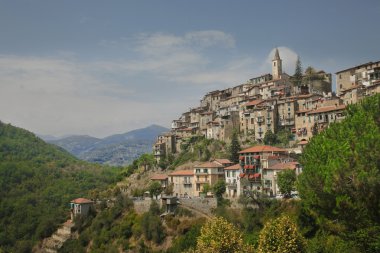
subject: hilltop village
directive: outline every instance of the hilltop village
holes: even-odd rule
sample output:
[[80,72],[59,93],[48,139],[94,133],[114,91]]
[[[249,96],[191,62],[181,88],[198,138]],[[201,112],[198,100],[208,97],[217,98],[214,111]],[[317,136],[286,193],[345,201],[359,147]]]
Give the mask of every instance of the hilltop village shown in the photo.
[[[302,166],[290,154],[300,154],[312,136],[326,129],[331,123],[342,121],[345,117],[345,110],[347,105],[354,104],[367,97],[380,92],[380,61],[367,63],[336,72],[336,93],[332,91],[332,75],[322,70],[318,71],[309,66],[303,74],[298,60],[295,73],[292,77],[283,71],[280,53],[276,48],[272,63],[272,73],[252,78],[245,83],[223,90],[210,91],[200,100],[200,105],[185,112],[177,119],[172,121],[171,131],[158,136],[153,148],[153,153],[157,163],[171,154],[177,154],[182,151],[181,147],[188,142],[191,137],[202,136],[208,139],[216,139],[227,143],[231,142],[232,134],[236,131],[241,141],[251,141],[257,145],[239,152],[239,163],[235,164],[227,159],[213,159],[203,164],[195,165],[193,169],[176,171],[167,175],[156,175],[151,179],[160,181],[163,187],[173,183],[174,196],[183,197],[201,196],[205,185],[213,186],[218,180],[225,180],[227,186],[226,191],[227,197],[238,197],[246,190],[258,190],[274,197],[279,194],[277,183],[277,174],[285,169],[294,169],[297,175],[302,172]],[[292,137],[288,144],[282,148],[264,145],[264,140],[266,135],[279,133],[279,131],[289,133]]]

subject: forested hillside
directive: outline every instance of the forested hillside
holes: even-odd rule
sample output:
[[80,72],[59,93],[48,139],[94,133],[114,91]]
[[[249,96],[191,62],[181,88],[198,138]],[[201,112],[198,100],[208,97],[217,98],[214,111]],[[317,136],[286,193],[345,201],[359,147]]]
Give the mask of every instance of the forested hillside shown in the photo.
[[0,251],[11,252],[30,252],[34,244],[40,239],[45,237],[53,232],[59,224],[68,218],[68,204],[71,199],[79,197],[91,197],[88,193],[92,190],[100,191],[112,183],[118,181],[119,169],[85,163],[78,160],[67,152],[51,144],[46,143],[28,131],[0,122],[0,228]]

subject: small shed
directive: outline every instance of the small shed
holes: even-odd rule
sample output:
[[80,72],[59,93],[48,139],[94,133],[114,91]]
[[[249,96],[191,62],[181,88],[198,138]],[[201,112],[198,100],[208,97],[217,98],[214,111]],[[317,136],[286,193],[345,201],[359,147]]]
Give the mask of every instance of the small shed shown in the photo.
[[79,215],[86,216],[87,216],[90,209],[93,205],[93,201],[83,198],[78,198],[71,201],[70,202],[71,216],[71,220],[73,220],[75,216]]
[[177,197],[175,196],[162,196],[161,199],[162,202],[161,203],[162,207],[166,207],[165,210],[166,213],[174,213],[176,208],[177,208],[179,202]]

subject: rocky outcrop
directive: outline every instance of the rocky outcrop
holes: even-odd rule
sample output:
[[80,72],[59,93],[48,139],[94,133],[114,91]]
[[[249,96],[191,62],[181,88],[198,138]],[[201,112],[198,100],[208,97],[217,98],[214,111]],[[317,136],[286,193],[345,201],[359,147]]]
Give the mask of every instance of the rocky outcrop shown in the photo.
[[72,228],[74,227],[74,223],[70,220],[68,220],[59,228],[57,230],[52,236],[43,240],[42,245],[39,251],[36,252],[43,253],[57,253],[59,249],[63,246],[64,242],[72,237]]

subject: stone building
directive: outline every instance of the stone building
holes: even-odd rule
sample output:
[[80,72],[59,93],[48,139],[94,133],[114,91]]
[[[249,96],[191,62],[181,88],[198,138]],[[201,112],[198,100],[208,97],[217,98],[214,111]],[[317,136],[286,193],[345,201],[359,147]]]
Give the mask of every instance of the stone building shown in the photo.
[[87,216],[89,212],[93,205],[93,201],[83,198],[78,198],[71,201],[70,202],[71,216],[71,220],[74,220],[75,217],[79,215],[83,216]]
[[239,173],[240,182],[237,186],[238,196],[246,191],[250,191],[255,190],[261,192],[265,192],[269,194],[271,189],[264,189],[265,184],[267,179],[263,173],[265,169],[269,168],[270,160],[274,157],[278,158],[282,157],[286,157],[287,153],[286,149],[281,149],[276,147],[268,146],[253,146],[253,147],[243,150],[239,152],[240,156],[239,158],[240,162],[240,175]]
[[370,62],[346,69],[336,72],[336,89],[337,95],[341,95],[342,92],[355,86],[360,85],[364,85],[365,87],[369,87],[373,85],[380,80],[380,61],[375,62]]
[[193,187],[194,185],[194,171],[192,170],[180,170],[172,172],[168,175],[169,179],[169,183],[173,184],[173,191],[175,196],[178,197],[193,197],[194,195]]
[[207,184],[212,187],[218,180],[224,180],[224,165],[218,162],[214,161],[210,162],[208,162],[198,165],[194,166],[194,177],[195,184],[194,195],[196,196],[200,196],[200,194],[204,189],[204,185]]

